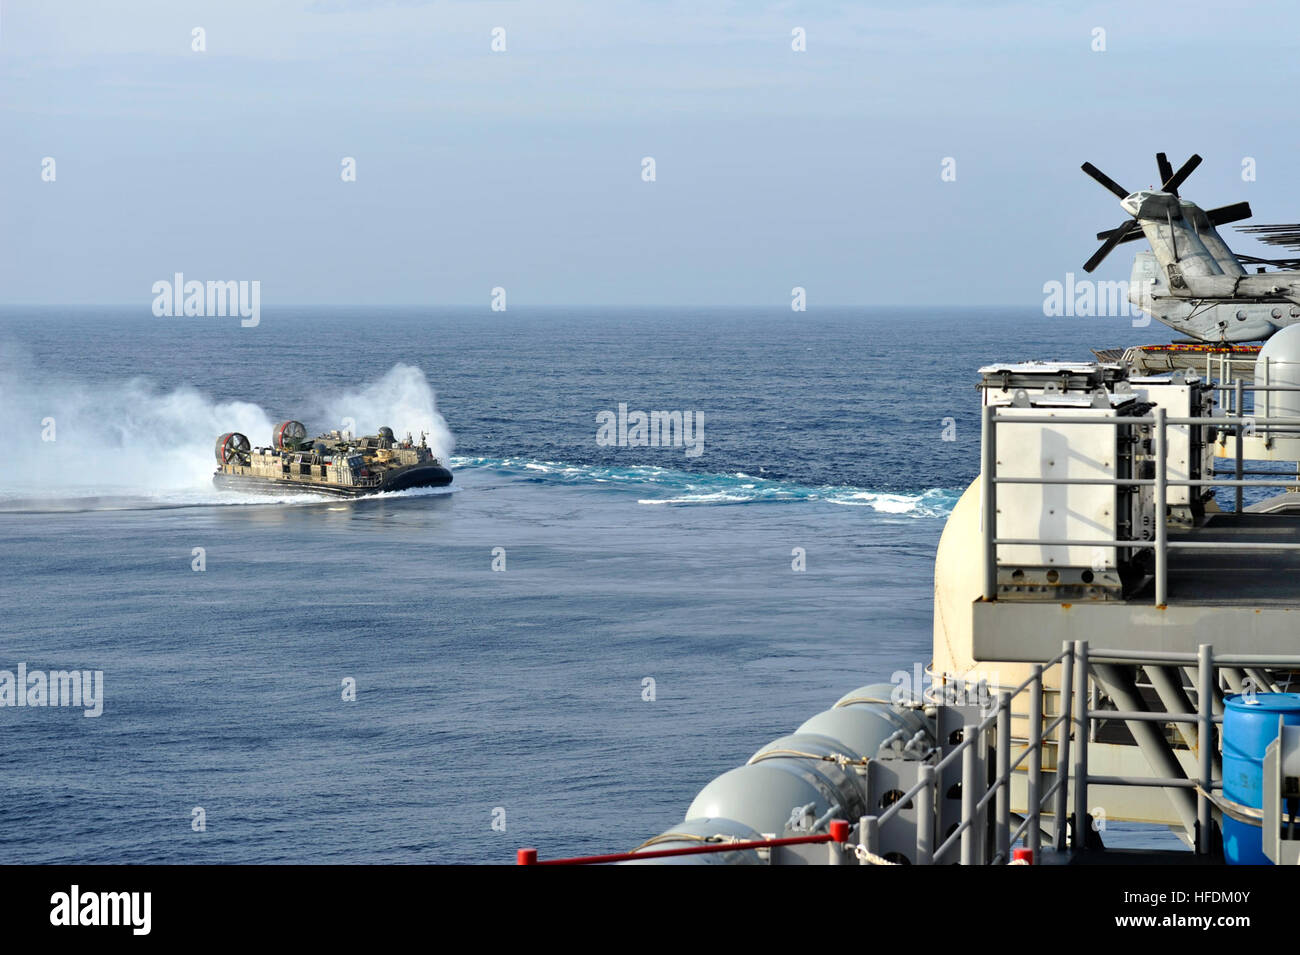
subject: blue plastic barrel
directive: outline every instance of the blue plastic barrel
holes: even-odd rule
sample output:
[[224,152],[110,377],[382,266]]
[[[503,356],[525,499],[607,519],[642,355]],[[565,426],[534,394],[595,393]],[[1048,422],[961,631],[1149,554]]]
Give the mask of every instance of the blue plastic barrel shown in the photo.
[[[1222,741],[1223,793],[1226,799],[1256,809],[1262,809],[1263,760],[1266,748],[1278,737],[1278,717],[1282,716],[1286,725],[1300,725],[1300,693],[1255,693],[1249,696],[1235,695],[1226,697]],[[1262,850],[1261,828],[1229,818],[1225,814],[1222,825],[1225,860],[1232,865],[1272,865]]]

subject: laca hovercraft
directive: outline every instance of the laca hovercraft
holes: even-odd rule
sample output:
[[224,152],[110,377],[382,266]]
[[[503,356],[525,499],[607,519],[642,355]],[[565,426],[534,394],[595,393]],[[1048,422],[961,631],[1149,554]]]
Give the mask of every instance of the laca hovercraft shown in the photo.
[[232,431],[217,438],[215,450],[218,466],[212,482],[221,489],[283,493],[287,490],[351,497],[422,487],[443,487],[452,483],[452,473],[435,457],[422,432],[418,446],[409,434],[399,443],[390,427],[380,427],[377,434],[355,437],[350,432],[334,430],[309,440],[303,423],[291,420],[275,425],[270,446],[253,448],[245,435]]

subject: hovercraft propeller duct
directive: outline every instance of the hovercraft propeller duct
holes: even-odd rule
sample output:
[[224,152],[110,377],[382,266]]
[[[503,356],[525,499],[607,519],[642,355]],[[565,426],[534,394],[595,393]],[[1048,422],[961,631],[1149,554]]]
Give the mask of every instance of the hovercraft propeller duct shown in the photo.
[[294,419],[277,424],[273,431],[272,442],[274,447],[281,450],[296,450],[307,437],[307,431],[304,424]]
[[[1103,244],[1083,266],[1086,272],[1092,272],[1116,246],[1124,242],[1133,241],[1144,236],[1138,219],[1129,219],[1116,228],[1098,233],[1096,239],[1103,240]],[[1162,184],[1159,191],[1178,197],[1178,189],[1203,160],[1201,156],[1194,154],[1175,172],[1164,153],[1157,153],[1156,160]],[[1240,202],[1206,211],[1206,215],[1214,226],[1237,221],[1250,217],[1252,213],[1247,202]],[[1122,200],[1131,194],[1091,163],[1086,161],[1081,168],[1085,173]]]
[[233,432],[221,435],[217,440],[215,449],[218,462],[223,465],[235,464],[248,465],[251,460],[251,446],[247,437],[241,433]]

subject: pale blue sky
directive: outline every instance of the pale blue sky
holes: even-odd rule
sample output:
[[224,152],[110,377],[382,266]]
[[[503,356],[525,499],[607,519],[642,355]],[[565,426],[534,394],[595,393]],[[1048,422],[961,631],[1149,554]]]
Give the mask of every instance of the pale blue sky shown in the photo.
[[[261,280],[263,303],[484,304],[493,286],[505,286],[512,309],[533,304],[783,304],[801,284],[811,308],[836,304],[1037,304],[1044,282],[1075,272],[1096,247],[1092,234],[1122,221],[1117,201],[1077,170],[1087,158],[1130,189],[1152,184],[1157,149],[1177,164],[1195,150],[1207,159],[1182,192],[1207,207],[1248,199],[1262,222],[1300,219],[1292,94],[1300,11],[1287,3],[1258,3],[1242,14],[1218,2],[786,3],[643,0],[478,2],[385,0],[0,0],[0,303],[150,303],[152,283],[182,270],[188,278]],[[1098,277],[1126,278],[1136,243],[1114,252]],[[358,182],[340,181],[342,157],[357,158]],[[658,181],[640,181],[641,157],[656,158]],[[490,51],[492,28],[506,28],[507,53]],[[206,29],[207,52],[191,52],[191,28]],[[807,53],[790,50],[792,28],[807,30]],[[1244,156],[1257,159],[1258,181],[1241,181]],[[941,182],[940,162],[955,157],[957,181]],[[56,159],[57,181],[41,182],[41,160]],[[1093,27],[1106,29],[1106,52],[1091,51]],[[1228,230],[1234,248],[1260,250]]]

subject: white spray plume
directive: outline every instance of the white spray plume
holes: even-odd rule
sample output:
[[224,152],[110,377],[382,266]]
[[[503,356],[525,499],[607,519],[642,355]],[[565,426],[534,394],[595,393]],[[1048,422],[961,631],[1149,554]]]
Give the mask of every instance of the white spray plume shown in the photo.
[[417,443],[422,432],[426,433],[429,446],[441,461],[446,462],[454,447],[454,439],[444,419],[437,411],[435,393],[419,368],[399,363],[378,380],[355,390],[320,398],[317,405],[320,431],[341,428],[345,422],[354,423],[358,434],[373,434],[382,426],[391,427],[399,441],[409,432]]

